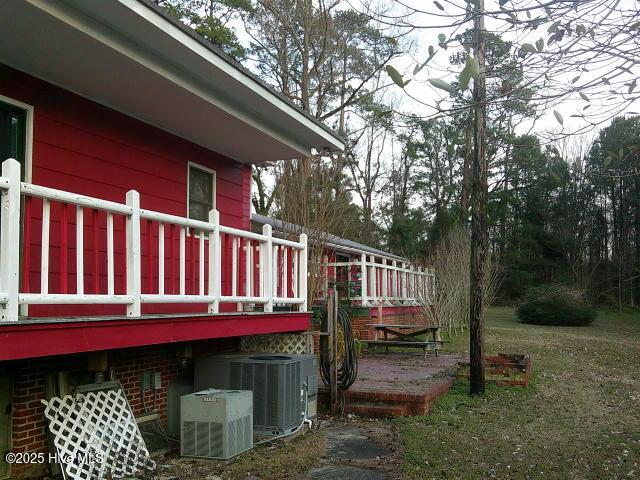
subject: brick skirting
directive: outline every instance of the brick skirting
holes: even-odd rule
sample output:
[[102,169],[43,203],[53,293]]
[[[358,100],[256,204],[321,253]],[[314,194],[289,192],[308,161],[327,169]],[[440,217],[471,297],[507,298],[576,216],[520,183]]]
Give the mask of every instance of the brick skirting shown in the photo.
[[[47,458],[49,452],[47,426],[44,414],[44,406],[40,401],[45,399],[47,382],[59,372],[73,372],[87,378],[86,384],[92,382],[91,376],[88,372],[88,354],[76,354],[8,362],[3,362],[0,366],[13,373],[12,422],[12,452],[44,453]],[[167,423],[167,393],[170,382],[179,375],[192,375],[192,362],[183,363],[183,355],[184,343],[158,345],[107,351],[107,361],[108,369],[113,369],[114,377],[121,383],[134,414],[139,415],[144,412],[139,383],[141,375],[145,371],[161,374],[161,388],[155,392],[155,407],[163,424]],[[213,353],[234,351],[238,350],[238,338],[192,342],[192,353],[194,357]],[[11,471],[11,479],[22,479],[39,477],[47,473],[48,464],[13,464]],[[154,390],[147,390],[144,394],[144,404],[149,410],[154,403]]]

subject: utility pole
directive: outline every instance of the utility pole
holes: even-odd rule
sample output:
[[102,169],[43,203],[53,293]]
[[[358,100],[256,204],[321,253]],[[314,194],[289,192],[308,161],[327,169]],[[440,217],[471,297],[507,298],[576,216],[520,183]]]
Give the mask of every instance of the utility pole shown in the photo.
[[485,391],[484,352],[484,332],[483,321],[484,309],[482,291],[486,273],[486,260],[488,252],[488,235],[486,221],[486,209],[488,193],[488,173],[486,153],[486,84],[485,59],[484,0],[476,0],[474,20],[475,44],[475,54],[479,67],[478,77],[474,81],[474,148],[472,172],[472,192],[471,253],[470,278],[470,395],[481,394]]

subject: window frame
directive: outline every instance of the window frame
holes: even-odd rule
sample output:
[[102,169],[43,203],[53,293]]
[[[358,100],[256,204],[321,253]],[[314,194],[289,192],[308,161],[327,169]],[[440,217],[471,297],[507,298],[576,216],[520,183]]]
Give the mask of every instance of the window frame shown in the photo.
[[[23,176],[25,183],[32,183],[32,164],[33,142],[33,129],[34,107],[31,105],[14,99],[0,94],[0,102],[4,103],[13,107],[24,110],[26,113],[25,126],[25,142],[24,155]],[[4,161],[6,159],[0,159],[0,161]]]
[[212,175],[212,207],[215,211],[216,207],[217,183],[217,171],[202,165],[195,162],[189,161],[187,167],[187,191],[186,214],[186,218],[190,218],[189,214],[190,210],[190,174],[191,168],[194,168],[210,174]]

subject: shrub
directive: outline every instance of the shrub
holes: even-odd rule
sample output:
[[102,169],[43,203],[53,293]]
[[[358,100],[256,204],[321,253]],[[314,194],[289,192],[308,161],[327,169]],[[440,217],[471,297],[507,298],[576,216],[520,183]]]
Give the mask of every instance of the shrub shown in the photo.
[[567,326],[585,326],[591,324],[598,313],[586,302],[579,291],[564,286],[554,285],[545,285],[528,289],[522,301],[517,310],[517,314],[521,322],[536,325]]

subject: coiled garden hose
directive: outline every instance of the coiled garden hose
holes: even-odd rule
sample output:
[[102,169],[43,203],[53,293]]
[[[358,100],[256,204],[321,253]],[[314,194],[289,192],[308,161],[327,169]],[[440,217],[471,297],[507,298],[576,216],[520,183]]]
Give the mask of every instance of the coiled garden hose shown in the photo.
[[[341,308],[338,308],[337,322],[338,332],[342,329],[342,339],[339,338],[338,341],[342,340],[343,345],[338,345],[338,352],[342,351],[342,358],[338,360],[337,386],[339,390],[347,390],[355,381],[357,377],[357,352],[350,319],[348,312]],[[329,385],[330,373],[329,344],[329,339],[328,335],[322,335],[319,340],[320,352],[320,366],[321,378],[326,385]],[[328,313],[326,309],[323,309],[321,317],[321,330],[325,332],[328,331]]]

